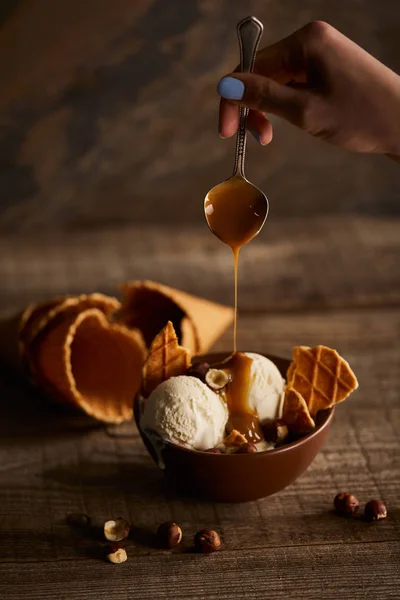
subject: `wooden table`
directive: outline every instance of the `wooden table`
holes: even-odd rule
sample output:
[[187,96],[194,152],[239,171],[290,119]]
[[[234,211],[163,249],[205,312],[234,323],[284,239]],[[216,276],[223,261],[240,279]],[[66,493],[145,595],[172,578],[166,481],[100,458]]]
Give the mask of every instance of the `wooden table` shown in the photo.
[[[21,599],[192,599],[237,599],[342,598],[347,600],[400,598],[400,499],[399,453],[400,323],[400,221],[346,218],[270,220],[261,236],[243,252],[241,269],[239,339],[241,348],[289,355],[292,345],[322,343],[334,346],[349,360],[359,377],[360,388],[349,401],[338,407],[328,441],[308,471],[284,492],[257,502],[239,505],[215,504],[179,498],[164,488],[162,477],[146,454],[133,424],[106,427],[80,415],[74,415],[45,404],[23,382],[5,370],[1,376],[0,501],[0,596],[2,600]],[[1,238],[0,244],[1,309],[4,314],[29,301],[59,293],[99,290],[113,292],[118,281],[144,277],[159,280],[218,301],[230,302],[232,291],[231,256],[207,231],[205,227],[175,231],[159,228],[92,231],[54,236]],[[127,548],[129,559],[116,567],[101,560],[97,535],[82,535],[68,527],[65,516],[76,511],[89,514],[97,526],[110,517],[122,515],[136,528]],[[340,490],[352,490],[362,504],[374,496],[388,504],[388,519],[377,523],[343,519],[332,513],[332,498]],[[160,521],[175,519],[184,530],[184,544],[172,552],[154,549],[153,535]],[[193,533],[205,526],[221,531],[225,548],[211,556],[195,555],[190,548]],[[217,343],[217,349],[231,348],[231,331]]]

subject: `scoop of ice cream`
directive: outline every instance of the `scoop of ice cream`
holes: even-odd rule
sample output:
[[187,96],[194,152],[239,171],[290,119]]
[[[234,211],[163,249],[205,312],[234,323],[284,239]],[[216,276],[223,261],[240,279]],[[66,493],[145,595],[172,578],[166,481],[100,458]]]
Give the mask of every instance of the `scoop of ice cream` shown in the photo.
[[282,414],[285,382],[275,364],[267,358],[261,355],[254,353],[246,353],[246,355],[252,359],[251,372],[251,378],[252,382],[248,401],[249,405],[258,415],[261,422],[270,419],[274,420],[280,418]]
[[167,441],[200,450],[205,450],[213,447],[222,442],[228,417],[228,408],[223,398],[214,392],[205,384],[197,378],[189,376],[179,376],[168,379],[157,386],[146,401],[144,412],[141,423],[142,429],[154,431]]

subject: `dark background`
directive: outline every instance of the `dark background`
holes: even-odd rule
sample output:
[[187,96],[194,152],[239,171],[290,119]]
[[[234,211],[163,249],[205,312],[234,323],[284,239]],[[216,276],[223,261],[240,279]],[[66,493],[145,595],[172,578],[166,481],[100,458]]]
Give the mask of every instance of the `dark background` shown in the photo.
[[[400,71],[400,2],[368,0],[235,0],[56,0],[2,1],[0,11],[2,23],[0,30],[0,230],[4,232],[54,230],[58,228],[115,227],[141,223],[200,223],[204,196],[208,189],[231,174],[234,140],[221,141],[217,134],[217,80],[237,63],[238,53],[235,27],[238,20],[251,13],[263,20],[265,31],[262,44],[270,44],[317,17],[331,23],[396,71]],[[312,216],[331,213],[400,214],[399,166],[384,157],[354,155],[327,145],[274,118],[275,137],[270,147],[262,148],[250,139],[247,174],[269,196],[272,216]]]

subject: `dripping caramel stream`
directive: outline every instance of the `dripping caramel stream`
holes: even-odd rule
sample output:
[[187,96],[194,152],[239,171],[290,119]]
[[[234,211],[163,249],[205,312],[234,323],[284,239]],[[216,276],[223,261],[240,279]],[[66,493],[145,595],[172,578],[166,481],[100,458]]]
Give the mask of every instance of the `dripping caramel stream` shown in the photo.
[[254,410],[249,406],[249,398],[252,382],[251,369],[252,363],[252,359],[242,352],[236,352],[227,359],[214,367],[229,371],[232,377],[231,382],[226,386],[225,391],[229,414],[229,418],[227,426],[227,431],[237,430],[245,436],[249,442],[256,443],[264,439],[264,437],[258,416]]

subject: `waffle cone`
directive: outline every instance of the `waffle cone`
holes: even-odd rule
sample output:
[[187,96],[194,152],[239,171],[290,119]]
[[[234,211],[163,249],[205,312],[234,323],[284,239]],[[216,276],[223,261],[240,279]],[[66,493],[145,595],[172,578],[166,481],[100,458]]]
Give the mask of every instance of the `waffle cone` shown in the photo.
[[315,428],[315,423],[311,416],[306,402],[300,393],[292,388],[286,388],[282,417],[287,426],[289,431],[298,434],[307,434]]
[[205,353],[233,321],[234,312],[232,308],[209,301],[153,281],[134,281],[121,286],[124,296],[122,307],[117,318],[129,327],[138,327],[142,332],[148,346],[160,330],[170,321],[173,325],[180,343],[194,354]]
[[91,416],[104,422],[119,423],[132,418],[134,397],[140,385],[142,367],[145,354],[145,346],[140,333],[136,330],[130,330],[120,325],[110,324],[103,312],[96,308],[89,308],[77,314],[73,312],[58,320],[54,320],[34,341],[30,357],[34,377],[39,385],[54,396],[54,398],[67,404],[78,407]]
[[149,353],[143,368],[143,376],[142,391],[144,396],[148,397],[155,388],[161,383],[171,377],[175,376],[184,375],[189,367],[191,362],[190,352],[185,348],[179,345],[177,336],[171,321],[169,321],[161,331],[155,337],[151,345]]
[[312,348],[305,346],[298,346],[293,349],[293,360],[287,372],[287,385],[298,392],[304,399],[308,407],[311,416],[315,417],[320,410],[328,409],[335,404],[344,401],[358,386],[358,382],[348,363],[333,349],[323,346]]
[[59,297],[45,304],[38,305],[33,309],[24,331],[24,340],[26,345],[32,341],[55,319],[61,319],[81,312],[90,308],[96,308],[100,310],[108,317],[120,308],[120,302],[115,298],[99,293],[77,295],[75,296]]

